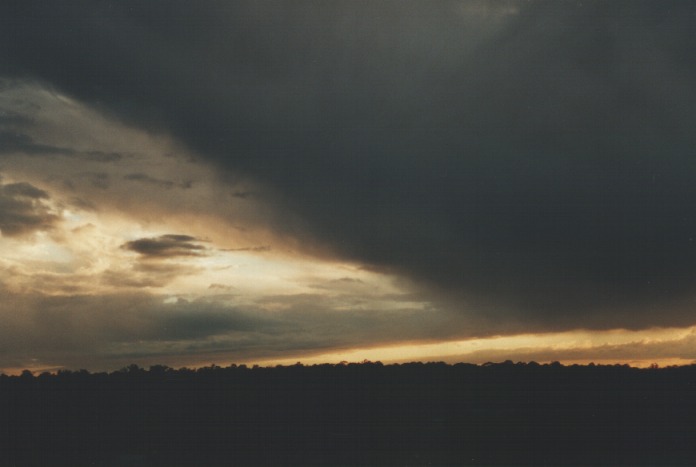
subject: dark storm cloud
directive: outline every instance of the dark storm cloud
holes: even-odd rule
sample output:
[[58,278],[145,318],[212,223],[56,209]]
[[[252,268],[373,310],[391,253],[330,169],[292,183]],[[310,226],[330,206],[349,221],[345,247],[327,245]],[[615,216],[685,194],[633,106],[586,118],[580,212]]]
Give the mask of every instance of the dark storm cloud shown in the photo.
[[193,236],[169,234],[151,238],[142,238],[125,243],[122,248],[133,251],[146,258],[153,258],[160,259],[187,256],[203,256],[205,253],[205,247],[197,243],[199,240]]
[[[37,78],[132,123],[167,130],[222,168],[252,176],[273,187],[281,198],[275,228],[312,235],[345,257],[403,273],[429,287],[437,287],[463,307],[497,311],[501,318],[565,325],[605,326],[607,313],[641,304],[632,317],[634,325],[669,324],[674,318],[661,305],[688,297],[696,281],[696,183],[696,91],[696,35],[692,34],[696,7],[689,2],[596,2],[544,1],[520,2],[397,1],[281,2],[75,2],[61,4],[5,1],[0,8],[0,71],[7,76]],[[283,213],[303,216],[303,231],[292,222]]]
[[28,183],[21,182],[19,183],[0,184],[0,235],[8,237],[15,237],[41,230],[48,230],[54,225],[58,218],[46,204],[49,196],[46,192]]
[[255,197],[255,193],[248,191],[235,191],[232,195],[233,197],[241,199],[247,199]]

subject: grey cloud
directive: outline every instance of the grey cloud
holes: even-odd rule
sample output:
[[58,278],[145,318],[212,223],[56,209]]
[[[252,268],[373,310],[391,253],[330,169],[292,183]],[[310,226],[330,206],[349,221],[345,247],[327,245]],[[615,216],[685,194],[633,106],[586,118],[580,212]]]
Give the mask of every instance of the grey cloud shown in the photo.
[[87,161],[106,163],[120,161],[124,156],[119,153],[98,151],[94,150],[90,151],[79,151],[74,149],[63,147],[44,144],[35,141],[35,139],[27,134],[8,131],[0,131],[0,154],[22,153],[27,156],[37,156],[56,155],[76,158]]
[[32,359],[57,365],[74,365],[104,368],[113,356],[113,349],[121,345],[148,350],[148,354],[166,355],[171,359],[177,359],[176,341],[188,346],[193,341],[220,334],[228,334],[235,331],[246,331],[255,322],[263,321],[244,311],[201,303],[195,304],[185,302],[170,304],[163,303],[162,298],[144,294],[125,294],[98,296],[88,295],[76,295],[59,297],[38,295],[30,296],[14,294],[3,290],[4,295],[12,299],[12,308],[5,301],[0,306],[0,315],[5,323],[0,332],[0,352],[3,356],[0,360],[0,367],[32,365]]
[[88,161],[99,162],[115,162],[120,160],[124,157],[121,153],[99,151],[95,150],[89,151],[81,151],[69,148],[44,144],[38,142],[31,136],[27,134],[19,132],[2,130],[3,121],[0,118],[0,154],[4,154],[21,153],[27,156],[36,156],[57,155],[76,158]]
[[105,172],[83,172],[79,174],[78,173],[78,177],[87,180],[93,187],[101,190],[105,190],[109,188],[110,184],[110,175]]
[[[32,119],[28,117],[17,112],[4,109],[0,108],[0,128],[6,129],[16,127],[23,127],[28,125],[32,123]],[[0,92],[3,88],[0,84]]]
[[79,197],[74,197],[70,199],[71,205],[83,210],[88,211],[97,211],[96,205],[92,202]]
[[98,272],[89,272],[57,270],[50,271],[33,270],[33,266],[37,265],[41,268],[41,262],[27,260],[22,268],[11,266],[4,270],[5,275],[14,283],[19,283],[23,293],[28,295],[39,294],[77,295],[95,293],[117,293],[112,291],[116,290],[125,295],[144,290],[161,288],[182,276],[192,277],[201,272],[201,268],[193,265],[167,261],[152,261],[150,257],[136,261],[129,265],[120,267],[114,267]]
[[87,160],[97,162],[116,162],[121,160],[125,157],[123,154],[116,152],[107,152],[94,150],[87,151],[75,152],[73,153]]
[[21,182],[0,185],[0,232],[2,236],[13,237],[20,236],[37,231],[50,229],[55,225],[59,218],[45,202],[50,197],[46,192],[28,183]]
[[0,153],[12,153],[19,152],[30,155],[54,154],[67,153],[72,152],[67,149],[36,143],[32,137],[26,134],[13,131],[8,131],[0,130]]
[[192,184],[190,181],[176,182],[168,180],[164,180],[153,177],[144,173],[132,173],[124,175],[124,180],[141,182],[157,186],[162,188],[169,189],[176,187],[182,188],[186,189],[191,188]]
[[348,277],[343,277],[341,278],[329,281],[330,284],[350,286],[360,286],[366,284],[362,280],[354,278]]
[[[199,309],[200,305],[187,303],[175,307],[169,312],[162,316],[158,324],[165,331],[157,331],[165,333],[168,340],[182,340],[235,333],[253,333],[262,332],[265,326],[264,319],[238,310],[229,311],[223,308]],[[164,336],[156,336],[161,339]]]
[[271,251],[271,247],[267,245],[265,245],[260,246],[246,247],[226,249],[220,250],[222,251],[233,252],[266,252]]
[[120,271],[108,270],[101,273],[99,279],[101,284],[122,289],[160,288],[166,285],[179,276],[186,274],[195,273],[195,269],[179,265],[167,265],[159,268],[145,267],[141,264],[137,264],[131,269],[124,270]]
[[[19,153],[25,156],[58,156],[71,157],[87,161],[108,163],[120,161],[125,155],[115,152],[108,152],[96,150],[82,150],[43,143],[30,133],[39,125],[31,116],[31,112],[26,114],[12,110],[0,109],[0,154],[10,154]],[[0,86],[0,92],[4,87]]]
[[[258,306],[259,313],[270,313],[266,309],[274,310],[275,305],[281,305],[283,313],[276,317],[291,326],[293,331],[309,338],[317,339],[324,343],[317,350],[363,346],[433,339],[443,339],[455,337],[469,337],[464,330],[466,322],[460,316],[432,307],[423,296],[409,294],[403,295],[381,295],[367,296],[359,291],[328,295],[308,293],[304,294],[270,296],[262,297],[255,302]],[[412,306],[415,302],[420,306]]]
[[183,235],[168,234],[157,237],[149,238],[142,238],[125,243],[122,248],[135,252],[146,258],[167,258],[205,255],[205,247],[199,244],[200,240],[194,237]]
[[[57,296],[16,294],[3,288],[4,301],[0,302],[0,317],[4,321],[0,331],[0,368],[43,365],[112,370],[137,359],[140,364],[151,362],[177,366],[209,356],[217,361],[251,361],[303,353],[315,353],[339,347],[345,347],[414,338],[423,324],[414,319],[415,314],[406,310],[377,311],[364,309],[349,313],[331,309],[342,303],[338,300],[327,306],[318,304],[316,295],[268,297],[268,301],[283,300],[291,306],[281,313],[267,310],[259,304],[238,306],[228,304],[231,296],[225,295],[166,303],[163,296],[135,293]],[[396,335],[394,321],[396,316],[401,316]]]
[[18,183],[7,184],[2,187],[2,191],[5,195],[22,197],[36,200],[41,199],[49,199],[48,193],[26,182],[20,182]]
[[324,281],[319,283],[312,284],[311,287],[318,289],[333,291],[339,291],[348,292],[365,290],[369,286],[359,279],[348,277],[343,277],[338,279]]
[[592,328],[614,324],[614,310],[634,309],[634,322],[666,325],[685,319],[683,313],[654,312],[675,300],[689,300],[696,280],[696,217],[691,213],[696,197],[694,156],[696,116],[696,36],[692,33],[695,5],[678,1],[585,1],[476,2],[356,1],[330,2],[143,2],[7,3],[0,7],[0,74],[37,78],[137,126],[169,131],[222,170],[258,179],[278,193],[272,226],[290,235],[311,236],[341,257],[404,275],[454,303],[482,303],[481,314],[492,314],[501,325],[518,319],[569,327],[581,321]]

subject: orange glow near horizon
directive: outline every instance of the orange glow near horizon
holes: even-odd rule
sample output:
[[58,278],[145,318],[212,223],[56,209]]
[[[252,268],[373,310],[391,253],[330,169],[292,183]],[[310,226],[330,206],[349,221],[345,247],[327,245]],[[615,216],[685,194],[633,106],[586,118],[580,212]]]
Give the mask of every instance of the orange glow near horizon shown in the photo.
[[[415,361],[443,361],[449,363],[462,362],[480,364],[488,361],[497,362],[508,360],[528,362],[533,360],[542,363],[556,361],[566,364],[627,364],[637,367],[647,367],[655,363],[661,366],[692,364],[693,359],[670,356],[626,355],[614,358],[606,355],[604,351],[608,349],[618,349],[620,354],[630,353],[626,349],[630,346],[638,348],[668,346],[696,334],[696,326],[685,328],[657,328],[634,331],[620,329],[601,331],[579,330],[555,333],[513,335],[429,343],[416,343],[386,346],[348,349],[311,355],[304,358],[299,357],[265,360],[257,363],[264,366],[294,364],[298,361],[307,364],[372,361],[380,361],[384,363],[401,363]],[[524,358],[532,355],[536,358]]]

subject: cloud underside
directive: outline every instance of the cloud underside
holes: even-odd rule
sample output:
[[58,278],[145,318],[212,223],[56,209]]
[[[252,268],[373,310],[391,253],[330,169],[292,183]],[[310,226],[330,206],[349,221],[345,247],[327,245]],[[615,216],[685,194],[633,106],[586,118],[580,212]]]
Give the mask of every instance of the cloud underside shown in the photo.
[[[696,157],[696,122],[694,5],[684,2],[476,2],[440,1],[426,5],[419,2],[274,2],[194,3],[125,2],[54,4],[30,2],[0,5],[0,73],[21,80],[37,80],[136,127],[170,134],[231,180],[240,173],[273,188],[272,213],[263,220],[280,235],[305,239],[304,248],[364,263],[367,267],[399,274],[430,294],[444,308],[479,314],[481,322],[498,322],[501,329],[586,327],[595,328],[688,325],[696,321],[689,308],[696,286]],[[40,199],[2,193],[5,212],[0,229],[14,236],[51,225]],[[123,247],[148,259],[204,255],[205,249],[195,239],[166,236],[135,239]],[[18,133],[5,137],[0,152],[51,153],[57,149]],[[188,185],[129,170],[118,181],[167,189]],[[106,170],[82,174],[96,189],[108,190],[115,182]],[[20,128],[24,124],[8,113],[4,126]],[[249,192],[236,190],[230,196],[246,201]]]
[[[335,353],[337,349],[369,348],[414,343],[429,333],[432,341],[452,340],[451,318],[435,315],[433,320],[423,322],[418,311],[406,308],[396,308],[388,312],[360,311],[344,312],[322,296],[269,297],[268,300],[284,300],[288,305],[282,313],[257,305],[237,306],[226,304],[227,296],[218,295],[192,300],[163,301],[161,297],[138,293],[95,296],[56,297],[36,295],[30,297],[6,293],[14,305],[0,305],[0,314],[5,324],[0,332],[0,349],[4,355],[0,368],[49,368],[63,366],[95,370],[110,369],[136,361],[149,364],[162,363],[174,366],[226,362],[268,362],[308,358]],[[429,354],[428,360],[484,362],[511,359],[518,361],[640,361],[678,359],[686,361],[696,359],[696,330],[678,332],[672,338],[650,339],[642,337],[617,343],[557,347],[543,344],[544,335],[538,335],[535,346],[515,344],[503,348],[493,345],[489,349],[483,340],[479,350],[441,356]],[[378,349],[355,354],[378,360],[380,354]],[[385,361],[404,359],[387,351]]]
[[205,247],[197,243],[198,239],[192,236],[175,234],[167,234],[153,238],[142,238],[130,241],[121,246],[122,248],[135,252],[146,258],[155,258],[160,259],[185,256],[204,256]]
[[8,119],[4,120],[0,117],[0,154],[14,154],[18,153],[28,157],[41,156],[60,156],[71,157],[87,161],[104,162],[114,162],[122,159],[124,155],[114,152],[94,151],[81,151],[70,148],[44,144],[36,142],[32,136],[13,130],[14,126],[24,127],[31,126],[31,120],[22,118]]
[[[403,339],[412,339],[420,334],[418,323],[407,318],[419,314],[406,308],[377,313],[367,310],[346,312],[339,309],[343,299],[330,300],[318,295],[268,297],[264,302],[283,301],[284,311],[271,310],[261,301],[256,304],[239,305],[229,304],[230,295],[212,295],[191,300],[181,299],[171,301],[144,293],[127,293],[92,295],[52,296],[36,294],[29,296],[3,291],[13,305],[0,304],[0,314],[5,324],[0,332],[2,357],[0,369],[35,365],[101,368],[106,369],[133,361],[163,362],[174,365],[190,362],[199,363],[209,355],[217,360],[258,361],[279,356],[318,352],[337,347],[349,347],[357,344],[368,345],[392,341],[395,328]],[[393,325],[396,317],[406,318],[407,324]]]
[[0,184],[0,234],[5,237],[16,237],[42,230],[48,230],[56,223],[58,217],[45,202],[49,197],[46,192],[26,182]]

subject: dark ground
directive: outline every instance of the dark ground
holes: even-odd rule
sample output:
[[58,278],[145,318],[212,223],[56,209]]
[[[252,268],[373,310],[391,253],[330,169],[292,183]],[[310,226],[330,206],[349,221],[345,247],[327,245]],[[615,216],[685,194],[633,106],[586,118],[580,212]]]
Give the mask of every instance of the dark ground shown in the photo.
[[98,466],[163,465],[169,466],[312,465],[438,466],[443,465],[648,465],[653,466],[696,465],[696,366],[641,370],[622,366],[572,366],[506,363],[491,365],[408,364],[384,366],[378,363],[261,368],[231,367],[175,370],[159,366],[146,370],[134,366],[112,373],[64,372],[34,376],[27,372],[17,377],[0,376],[0,466],[94,465]]

